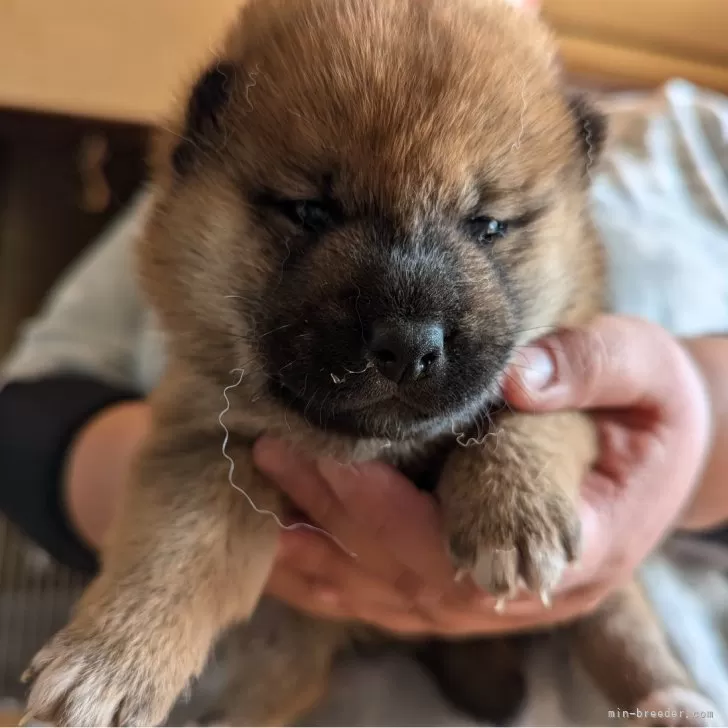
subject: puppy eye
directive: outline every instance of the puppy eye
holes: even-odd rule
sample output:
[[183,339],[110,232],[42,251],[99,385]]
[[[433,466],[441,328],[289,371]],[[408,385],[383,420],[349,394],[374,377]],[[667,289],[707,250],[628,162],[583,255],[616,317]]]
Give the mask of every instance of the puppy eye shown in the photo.
[[327,204],[317,201],[296,201],[290,209],[290,216],[293,222],[311,231],[319,231],[330,226],[333,222],[333,212]]
[[508,222],[498,220],[488,217],[476,217],[468,220],[467,223],[468,228],[472,235],[482,244],[492,244],[498,239],[504,237],[508,231]]
[[251,202],[261,211],[279,218],[284,218],[300,229],[312,232],[318,232],[343,222],[344,218],[343,210],[337,201],[331,198],[305,199],[286,198],[268,190],[263,190],[251,196]]

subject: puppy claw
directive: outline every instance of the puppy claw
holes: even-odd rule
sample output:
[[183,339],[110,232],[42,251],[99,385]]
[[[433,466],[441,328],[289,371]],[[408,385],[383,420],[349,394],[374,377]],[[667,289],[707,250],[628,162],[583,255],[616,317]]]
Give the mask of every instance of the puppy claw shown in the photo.
[[497,599],[494,610],[497,614],[504,614],[506,610],[508,600],[508,596],[502,596]]
[[23,727],[28,725],[35,718],[31,712],[26,712],[21,718],[18,723],[18,728]]
[[550,609],[552,606],[552,601],[550,593],[545,590],[541,590],[540,595],[540,599],[542,604],[546,609]]
[[[470,571],[476,584],[493,597],[514,596],[522,583],[532,593],[539,596],[546,607],[551,605],[551,595],[562,578],[573,554],[578,553],[579,531],[579,519],[572,502],[561,495],[546,492],[539,498],[532,496],[528,503],[519,508],[515,503],[512,514],[500,515],[498,524],[491,524],[484,515],[474,522],[472,518],[473,505],[458,502],[456,509],[445,499],[443,503],[449,535],[448,544],[451,557],[459,575],[463,571]],[[480,513],[499,513],[498,509],[486,503],[477,508]],[[498,539],[494,542],[494,533]]]

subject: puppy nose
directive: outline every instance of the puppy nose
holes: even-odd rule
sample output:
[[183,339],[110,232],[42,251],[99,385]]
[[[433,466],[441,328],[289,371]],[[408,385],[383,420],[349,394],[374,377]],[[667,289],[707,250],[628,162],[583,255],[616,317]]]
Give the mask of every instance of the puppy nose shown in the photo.
[[399,384],[408,381],[414,381],[430,373],[441,364],[444,354],[444,328],[438,323],[433,322],[391,321],[377,321],[373,325],[369,349],[375,365],[382,375]]

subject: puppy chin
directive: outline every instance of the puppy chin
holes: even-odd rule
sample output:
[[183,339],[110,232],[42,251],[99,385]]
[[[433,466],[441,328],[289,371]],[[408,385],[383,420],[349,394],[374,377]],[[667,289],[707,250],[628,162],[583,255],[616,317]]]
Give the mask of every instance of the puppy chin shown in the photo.
[[327,421],[327,428],[358,437],[399,441],[435,434],[439,431],[442,419],[399,400],[392,399],[369,406],[347,409],[331,412]]
[[350,404],[327,413],[324,428],[359,437],[397,441],[402,441],[414,438],[432,438],[447,434],[458,434],[470,423],[479,416],[486,415],[500,400],[487,389],[471,396],[465,402],[451,403],[419,403],[396,397],[365,405]]
[[317,387],[311,386],[312,377],[307,378],[314,393],[308,397],[296,378],[287,382],[285,377],[268,378],[268,390],[272,398],[285,408],[295,411],[313,428],[358,438],[404,441],[414,439],[427,439],[449,434],[461,435],[475,421],[479,421],[500,403],[501,383],[504,375],[501,369],[486,377],[475,377],[467,386],[462,378],[429,383],[422,387],[400,387],[380,376],[370,366],[353,372],[356,376],[331,377],[333,384],[319,382]]

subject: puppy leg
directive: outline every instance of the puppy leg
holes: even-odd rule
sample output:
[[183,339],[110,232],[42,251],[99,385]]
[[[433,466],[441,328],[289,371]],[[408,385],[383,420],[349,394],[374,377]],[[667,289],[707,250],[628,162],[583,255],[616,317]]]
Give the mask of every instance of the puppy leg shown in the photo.
[[487,591],[504,599],[514,594],[521,580],[546,601],[567,565],[577,558],[580,544],[579,521],[575,503],[582,479],[596,454],[595,430],[587,417],[577,413],[558,413],[534,416],[517,414],[504,417],[497,431],[481,445],[456,449],[447,460],[436,492],[442,504],[450,554],[457,567],[472,574],[477,583]]
[[571,628],[575,652],[586,669],[611,702],[615,711],[629,711],[632,724],[659,726],[706,726],[723,724],[716,709],[709,700],[696,691],[685,671],[669,647],[666,637],[637,583],[633,583],[614,595],[592,615],[580,621]]
[[508,725],[523,705],[527,690],[524,663],[524,641],[518,637],[471,639],[456,642],[438,641],[427,644],[422,650],[420,655],[423,663],[435,677],[447,697],[459,708],[481,721],[498,725]]
[[[213,447],[182,449],[168,431],[164,437],[156,432],[139,461],[133,486],[104,558],[102,571],[81,599],[72,621],[36,655],[27,674],[34,679],[27,708],[32,716],[63,726],[159,725],[191,677],[200,674],[214,639],[229,623],[249,616],[257,603],[275,555],[278,529],[271,519],[258,515],[227,482],[227,463]],[[230,448],[236,462],[236,477],[261,507],[278,509],[278,496],[254,470],[248,448]]]
[[205,724],[245,726],[279,726],[290,725],[310,711],[326,693],[333,659],[336,653],[348,640],[349,630],[346,624],[323,621],[299,613],[272,599],[263,599],[250,623],[236,629],[224,639],[225,664],[231,675],[223,705],[204,719]]

